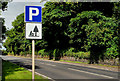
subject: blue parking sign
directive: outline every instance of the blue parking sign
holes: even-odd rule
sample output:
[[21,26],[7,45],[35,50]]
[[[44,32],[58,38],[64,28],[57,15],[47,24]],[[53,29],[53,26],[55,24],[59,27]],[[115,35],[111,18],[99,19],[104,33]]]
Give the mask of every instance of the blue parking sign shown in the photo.
[[25,6],[25,22],[42,22],[42,7],[40,6]]

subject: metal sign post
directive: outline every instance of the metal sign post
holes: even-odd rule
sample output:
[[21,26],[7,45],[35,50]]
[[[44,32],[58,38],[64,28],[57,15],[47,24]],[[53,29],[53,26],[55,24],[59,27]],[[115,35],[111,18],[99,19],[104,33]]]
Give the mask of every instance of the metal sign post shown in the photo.
[[41,25],[42,19],[42,7],[40,6],[25,6],[25,14],[24,15],[25,19],[24,19],[26,23],[25,34],[26,39],[32,39],[32,81],[36,80],[35,79],[35,40],[33,39],[42,39],[42,23]]
[[35,76],[35,59],[34,61],[35,56],[34,58],[35,52],[35,40],[32,40],[32,81],[34,81],[35,77],[34,74]]

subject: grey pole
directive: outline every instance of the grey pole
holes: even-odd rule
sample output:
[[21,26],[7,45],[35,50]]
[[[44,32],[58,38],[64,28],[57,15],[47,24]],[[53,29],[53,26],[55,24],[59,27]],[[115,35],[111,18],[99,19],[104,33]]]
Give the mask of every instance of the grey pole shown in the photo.
[[35,58],[34,60],[35,56],[34,58],[35,54],[35,40],[32,40],[32,81],[34,81],[35,77]]
[[[4,18],[0,17],[0,42],[2,45],[2,23]],[[2,58],[0,56],[0,81],[2,80]],[[2,46],[1,44],[0,47],[0,55],[2,55],[2,50],[1,52]]]

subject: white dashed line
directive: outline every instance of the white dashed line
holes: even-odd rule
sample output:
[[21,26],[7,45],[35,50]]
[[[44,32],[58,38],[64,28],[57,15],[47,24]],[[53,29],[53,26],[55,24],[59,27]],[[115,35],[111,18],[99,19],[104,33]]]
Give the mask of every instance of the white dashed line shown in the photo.
[[39,64],[43,64],[45,63],[41,63]]
[[56,65],[45,63],[41,63],[39,64],[43,64],[51,66],[56,66]]
[[67,68],[74,71],[76,71],[81,72],[94,75],[99,76],[105,77],[108,78],[115,78],[113,77],[112,77],[104,75],[94,73],[83,71],[71,68]]
[[57,65],[49,64],[44,64],[47,65],[51,66],[55,66]]

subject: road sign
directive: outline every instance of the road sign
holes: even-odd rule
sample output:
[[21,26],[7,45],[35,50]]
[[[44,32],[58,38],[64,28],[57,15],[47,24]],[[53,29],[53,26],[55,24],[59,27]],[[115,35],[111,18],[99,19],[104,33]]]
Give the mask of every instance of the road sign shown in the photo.
[[[38,6],[25,6],[25,16],[24,14],[25,19],[24,19],[26,23],[27,21],[26,26],[26,30],[24,31],[26,31],[25,35],[26,39],[32,39],[32,58],[32,81],[34,81],[35,76],[34,75],[35,71],[34,73],[35,69],[35,63],[34,59],[35,51],[35,40],[34,39],[43,39],[42,38],[42,24],[40,22],[42,22],[42,7]],[[40,23],[31,23],[33,22],[38,22]]]
[[42,22],[42,7],[40,6],[25,6],[25,22]]
[[26,38],[27,39],[42,39],[42,24],[40,23],[26,23],[26,36],[25,34]]

